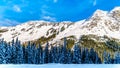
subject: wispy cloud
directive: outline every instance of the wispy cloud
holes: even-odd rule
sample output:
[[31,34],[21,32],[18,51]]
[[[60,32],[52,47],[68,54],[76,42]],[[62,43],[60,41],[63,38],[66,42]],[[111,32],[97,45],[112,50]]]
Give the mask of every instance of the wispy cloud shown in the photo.
[[42,20],[51,21],[56,21],[56,18],[54,17],[54,13],[52,13],[47,10],[49,7],[49,6],[44,4],[41,9],[41,12],[40,17]]
[[14,5],[13,8],[14,11],[18,12],[22,12],[21,8],[17,5]]
[[19,22],[16,22],[18,21],[8,19],[0,18],[0,26],[14,26],[19,24]]
[[94,6],[96,6],[97,2],[98,1],[94,0],[93,5]]
[[[68,1],[70,0],[35,0],[37,1],[31,0],[0,0],[0,17],[4,18],[4,21],[7,21],[5,20],[6,18],[10,19],[15,20],[19,22],[25,22],[31,20],[41,20],[43,19],[52,20],[63,21],[65,20],[76,21],[87,18],[92,14],[93,14],[94,11],[98,9],[103,9],[107,11],[108,9],[108,11],[112,8],[116,6],[120,6],[120,0],[109,0],[108,4],[102,4],[108,2],[105,0],[76,0]],[[82,16],[79,16],[80,15]]]
[[53,0],[54,3],[57,3],[59,1],[57,0]]
[[56,18],[49,16],[43,16],[43,20],[52,21],[56,21]]
[[[6,18],[6,14],[4,12],[8,10],[13,10],[13,8],[9,8],[12,6],[0,6],[1,7],[0,10],[0,26],[13,26],[19,24],[19,22],[17,22],[17,21]],[[19,12],[18,11],[20,12],[21,10],[16,7],[18,6],[14,6],[14,9],[17,9],[15,11]]]
[[59,1],[57,0],[45,0],[46,2],[50,2],[57,3]]
[[43,16],[50,15],[54,15],[54,14],[50,12],[45,9],[41,9],[41,15]]

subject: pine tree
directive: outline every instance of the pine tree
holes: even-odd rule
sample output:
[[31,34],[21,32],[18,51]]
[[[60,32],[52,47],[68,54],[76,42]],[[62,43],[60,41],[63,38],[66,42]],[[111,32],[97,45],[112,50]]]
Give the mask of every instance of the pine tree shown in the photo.
[[93,48],[91,48],[90,51],[90,56],[89,56],[91,63],[94,63],[95,65],[96,58],[96,54]]
[[84,64],[92,64],[93,63],[91,59],[90,61],[90,54],[88,50],[89,49],[83,48],[82,50],[81,59],[81,63]]
[[50,56],[48,58],[48,62],[51,63],[55,63],[54,60],[55,59],[54,56],[53,51],[54,53],[54,49],[52,48],[54,48],[51,44],[51,48],[50,48],[48,56]]
[[11,63],[16,64],[17,62],[17,55],[16,50],[17,52],[15,44],[14,40],[14,38],[11,43],[12,48],[11,49],[12,52],[11,57]]
[[48,50],[49,46],[49,44],[48,41],[43,52],[43,59],[44,59],[43,63],[50,63],[48,62],[49,60],[48,61],[49,55],[49,48]]
[[116,52],[115,55],[114,60],[114,64],[120,64],[120,53],[118,52]]
[[78,64],[82,63],[81,62],[81,49],[78,44],[75,44],[73,54],[73,63]]
[[11,63],[7,61],[9,61],[11,57],[9,51],[10,51],[6,42],[3,41],[5,40],[1,40],[0,43],[0,64],[6,64]]
[[54,45],[52,53],[53,63],[58,63],[58,57],[59,59],[58,53],[59,55],[58,48],[59,47],[55,46]]
[[95,64],[101,64],[102,62],[97,53],[95,51],[96,55],[95,59],[96,58]]
[[[52,63],[56,63],[56,53],[57,51],[55,46],[54,48],[51,44],[51,47],[49,55],[49,62]],[[58,61],[58,60],[57,59],[57,61]]]
[[73,59],[71,49],[68,49],[67,52],[67,64],[72,64],[72,57]]
[[16,47],[17,59],[16,57],[17,61],[17,64],[23,64],[24,60],[23,59],[23,48],[19,40],[18,39],[17,37],[15,45]]
[[92,64],[93,63],[90,59],[90,54],[88,50],[89,49],[85,49],[85,53],[84,51],[85,55],[84,60],[84,64]]
[[61,45],[59,45],[58,49],[57,47],[58,53],[57,51],[58,57],[58,63],[61,63],[62,55],[63,50],[62,52],[62,50],[63,46]]
[[107,64],[111,64],[112,62],[111,56],[108,52],[107,57],[108,57],[107,61]]
[[64,41],[62,48],[61,55],[59,61],[61,63],[66,64],[67,62],[67,40],[65,36]]
[[28,64],[28,51],[31,45],[30,41],[29,43],[28,41],[27,46],[23,46],[23,62],[26,64]]
[[36,64],[36,59],[37,61],[36,56],[37,56],[36,53],[37,49],[36,48],[36,44],[34,42],[31,47],[31,52],[32,50],[31,54],[32,52],[32,61],[31,59],[32,64]]
[[28,64],[36,64],[36,47],[34,43],[28,46],[27,47],[28,60]]
[[32,53],[32,47],[31,46],[33,45],[29,44],[28,45],[26,49],[27,53],[27,62],[28,64],[32,64],[33,63],[32,60],[33,60],[32,57],[33,56]]
[[6,51],[7,55],[6,53],[6,60],[7,64],[11,64],[11,59],[12,51],[12,47],[9,42],[6,47],[7,50]]
[[105,52],[104,51],[103,57],[104,55],[104,63],[107,64],[111,64],[112,62],[112,60],[109,53]]
[[39,44],[37,49],[36,52],[37,52],[36,55],[36,64],[43,64],[43,56],[42,58],[43,54],[43,53],[41,45]]

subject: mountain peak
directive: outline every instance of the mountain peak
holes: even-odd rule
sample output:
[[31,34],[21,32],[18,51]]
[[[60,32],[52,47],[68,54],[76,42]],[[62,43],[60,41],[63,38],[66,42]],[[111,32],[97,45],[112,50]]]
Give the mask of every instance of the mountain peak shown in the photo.
[[117,20],[116,21],[120,22],[120,7],[115,7],[110,13],[113,18]]
[[3,29],[0,29],[1,30],[0,34],[0,38],[4,38],[6,41],[10,41],[14,38],[18,38],[17,37],[23,42],[37,40],[43,38],[41,39],[45,38],[45,40],[50,41],[53,43],[54,43],[59,40],[63,39],[65,37],[70,37],[78,39],[80,38],[80,36],[84,35],[88,35],[92,34],[93,35],[102,36],[106,35],[106,36],[115,38],[120,39],[120,22],[119,24],[120,16],[119,7],[118,7],[114,9],[113,8],[113,13],[107,12],[108,11],[99,10],[99,9],[95,11],[95,12],[92,17],[87,20],[80,21],[73,23],[68,21],[64,21],[59,23],[58,22],[54,23],[46,21],[30,21],[20,25],[18,25],[14,27],[7,27]]
[[104,16],[109,12],[105,11],[99,9],[95,11],[92,17],[100,17]]
[[120,7],[115,7],[112,11],[111,9],[112,13],[114,11],[120,11]]

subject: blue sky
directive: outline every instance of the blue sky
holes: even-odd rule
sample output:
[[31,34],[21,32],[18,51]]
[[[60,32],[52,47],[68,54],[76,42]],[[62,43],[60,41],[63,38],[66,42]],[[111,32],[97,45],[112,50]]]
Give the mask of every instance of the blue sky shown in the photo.
[[0,0],[0,26],[4,25],[5,26],[14,25],[28,21],[34,20],[38,20],[55,21],[59,22],[64,21],[73,21],[73,22],[88,18],[89,17],[95,12],[95,10],[99,9],[108,11],[112,9],[117,6],[120,6],[120,0]]

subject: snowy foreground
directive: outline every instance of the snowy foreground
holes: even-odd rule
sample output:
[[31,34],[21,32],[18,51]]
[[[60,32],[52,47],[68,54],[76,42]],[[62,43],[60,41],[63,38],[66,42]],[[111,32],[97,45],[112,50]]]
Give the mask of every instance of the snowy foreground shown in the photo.
[[77,65],[73,64],[45,64],[41,65],[0,65],[0,68],[120,68],[120,65],[115,65],[117,64],[113,65],[115,64],[75,64]]

